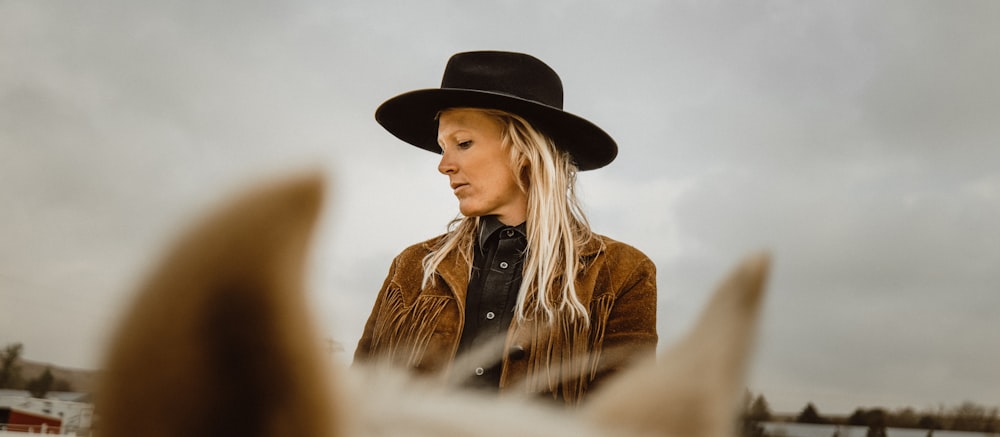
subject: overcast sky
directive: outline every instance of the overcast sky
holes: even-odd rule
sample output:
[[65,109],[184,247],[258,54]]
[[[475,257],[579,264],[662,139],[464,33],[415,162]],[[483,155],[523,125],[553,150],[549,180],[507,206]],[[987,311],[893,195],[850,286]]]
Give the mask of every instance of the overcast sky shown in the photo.
[[381,101],[407,90],[438,87],[445,62],[454,52],[484,49],[523,51],[541,57],[563,77],[567,110],[596,122],[618,140],[621,154],[612,165],[580,176],[581,196],[596,230],[644,250],[658,266],[661,349],[688,328],[715,283],[743,254],[770,249],[776,260],[749,389],[765,395],[775,411],[798,411],[811,400],[822,413],[848,413],[858,406],[929,408],[969,401],[1000,405],[1000,43],[1000,1],[851,1],[435,1],[143,2],[134,0],[54,2],[0,0],[0,345],[23,341],[27,358],[86,369],[98,366],[105,336],[138,281],[180,229],[217,201],[259,179],[317,166],[331,174],[330,203],[319,229],[310,272],[311,296],[327,336],[341,342],[350,355],[393,256],[408,245],[440,233],[458,210],[445,178],[436,172],[437,156],[401,143],[377,125],[372,114]]

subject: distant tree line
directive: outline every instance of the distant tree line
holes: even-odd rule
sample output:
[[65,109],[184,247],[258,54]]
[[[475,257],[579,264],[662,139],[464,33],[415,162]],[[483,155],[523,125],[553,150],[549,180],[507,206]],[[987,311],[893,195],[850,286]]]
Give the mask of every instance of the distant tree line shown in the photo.
[[767,436],[762,423],[773,420],[769,405],[763,395],[753,396],[748,390],[744,396],[743,413],[738,423],[738,427],[739,435],[743,437],[763,437]]
[[34,378],[26,379],[22,377],[21,358],[25,347],[20,342],[6,345],[0,353],[0,389],[28,390],[32,397],[43,398],[49,391],[72,391],[70,384],[63,380],[55,378],[50,368],[46,368],[41,374]]
[[937,410],[918,412],[909,407],[890,412],[881,408],[866,409],[858,408],[846,419],[846,425],[862,425],[873,420],[883,420],[887,427],[902,428],[916,428],[932,430],[945,430],[990,433],[1000,432],[1000,410],[996,407],[987,407],[971,402],[964,402],[956,407],[947,407],[941,406]]
[[[882,408],[858,408],[848,417],[824,417],[812,402],[810,402],[791,420],[799,423],[868,427],[868,437],[885,436],[885,428],[901,428],[960,431],[988,433],[1000,433],[1000,410],[996,407],[985,407],[972,402],[966,402],[954,407],[941,406],[936,409],[920,412],[908,407],[892,411]],[[761,423],[779,419],[772,414],[764,396],[759,394],[755,396],[747,391],[740,425],[742,437],[760,437],[767,436]]]

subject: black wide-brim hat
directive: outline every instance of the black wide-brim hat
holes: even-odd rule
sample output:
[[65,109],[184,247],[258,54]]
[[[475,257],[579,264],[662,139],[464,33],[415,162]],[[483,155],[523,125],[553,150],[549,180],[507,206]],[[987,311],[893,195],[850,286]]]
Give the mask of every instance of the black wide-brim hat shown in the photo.
[[532,126],[552,139],[556,147],[569,153],[580,171],[604,167],[615,159],[618,150],[615,141],[602,129],[585,119],[563,110],[563,90],[561,80],[554,70],[537,58],[521,53],[490,51],[457,53],[451,57],[446,67],[440,88],[417,90],[401,94],[386,101],[376,109],[375,118],[388,131],[403,141],[429,151],[442,153],[437,141],[438,131],[437,113],[448,108],[475,108],[503,110],[517,115],[527,120]]

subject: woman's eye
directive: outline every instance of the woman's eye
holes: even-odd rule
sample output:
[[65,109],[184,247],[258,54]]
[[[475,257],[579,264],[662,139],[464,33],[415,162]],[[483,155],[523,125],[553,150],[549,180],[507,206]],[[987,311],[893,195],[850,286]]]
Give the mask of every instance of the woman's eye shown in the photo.
[[457,148],[458,147],[462,149],[467,149],[472,146],[472,141],[470,140],[466,140],[468,141],[462,141],[457,144]]

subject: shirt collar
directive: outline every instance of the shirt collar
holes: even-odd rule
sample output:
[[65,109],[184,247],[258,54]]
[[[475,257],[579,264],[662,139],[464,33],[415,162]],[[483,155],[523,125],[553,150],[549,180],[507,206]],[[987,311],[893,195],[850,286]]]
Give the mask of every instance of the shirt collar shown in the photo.
[[480,247],[485,247],[487,242],[492,235],[498,231],[507,228],[515,230],[523,236],[526,236],[525,227],[525,222],[517,226],[510,226],[503,224],[496,215],[481,216],[479,222],[478,242]]

